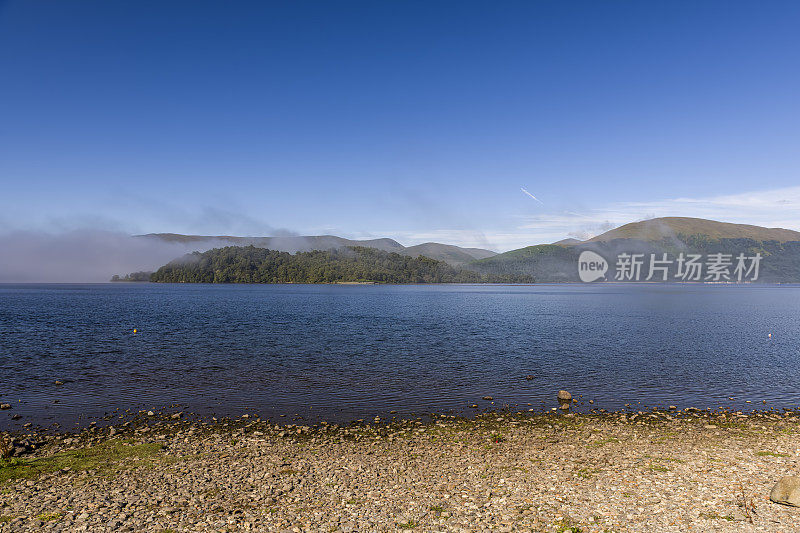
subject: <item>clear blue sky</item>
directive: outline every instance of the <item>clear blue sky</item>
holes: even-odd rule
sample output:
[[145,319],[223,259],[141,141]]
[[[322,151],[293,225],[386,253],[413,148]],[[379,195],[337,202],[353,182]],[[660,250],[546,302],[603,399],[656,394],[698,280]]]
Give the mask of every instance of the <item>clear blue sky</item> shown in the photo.
[[[606,226],[654,215],[697,216],[800,228],[800,3],[791,1],[427,2],[394,1],[325,2],[0,1],[0,229],[57,231],[87,227],[133,232],[268,234],[282,227],[303,234],[334,233],[347,236],[390,236],[406,244],[433,240],[506,249],[599,230]],[[542,202],[521,193],[522,186]]]

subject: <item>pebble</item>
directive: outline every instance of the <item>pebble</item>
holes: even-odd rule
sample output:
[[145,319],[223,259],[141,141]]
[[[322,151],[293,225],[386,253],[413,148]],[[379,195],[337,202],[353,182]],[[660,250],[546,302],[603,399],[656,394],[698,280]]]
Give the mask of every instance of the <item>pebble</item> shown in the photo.
[[[0,497],[0,531],[400,531],[611,531],[796,531],[799,509],[767,501],[792,500],[792,490],[776,490],[775,482],[794,470],[800,451],[799,413],[719,414],[670,410],[563,417],[547,413],[517,415],[504,411],[464,419],[437,416],[428,421],[410,420],[345,427],[322,423],[312,426],[225,419],[216,424],[141,418],[151,426],[114,426],[113,431],[127,442],[164,444],[153,456],[113,465],[113,475],[75,465],[71,470],[5,482]],[[48,444],[29,453],[47,455],[61,450],[95,446],[107,438],[98,430],[67,436],[43,436]],[[750,525],[740,503],[743,497],[757,506]],[[719,426],[716,432],[705,431],[707,425]]]

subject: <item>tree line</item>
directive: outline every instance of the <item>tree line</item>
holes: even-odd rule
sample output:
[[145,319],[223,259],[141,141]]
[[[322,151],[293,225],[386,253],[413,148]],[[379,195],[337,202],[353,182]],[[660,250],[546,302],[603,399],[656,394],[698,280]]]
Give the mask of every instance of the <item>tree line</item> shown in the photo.
[[444,262],[421,256],[415,258],[365,247],[351,247],[326,251],[299,252],[294,254],[251,246],[242,247],[233,246],[192,253],[164,265],[150,276],[151,282],[182,283],[349,283],[365,282],[402,284],[409,283],[528,283],[534,280],[529,274],[489,274],[456,268]]

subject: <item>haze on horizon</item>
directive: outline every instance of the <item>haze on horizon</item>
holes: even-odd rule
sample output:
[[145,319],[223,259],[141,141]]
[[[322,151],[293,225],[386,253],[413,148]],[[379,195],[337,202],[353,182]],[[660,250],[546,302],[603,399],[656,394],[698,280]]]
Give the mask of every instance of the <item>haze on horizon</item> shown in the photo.
[[[332,234],[350,238],[392,237],[406,246],[431,241],[503,251],[572,236],[584,238],[624,223],[657,216],[687,216],[800,230],[800,113],[798,68],[800,5],[785,0],[763,4],[714,1],[688,4],[507,2],[502,9],[488,2],[432,3],[419,2],[169,3],[114,2],[48,3],[0,0],[0,99],[3,119],[0,125],[0,238],[7,255],[21,252],[19,235],[42,237],[31,249],[87,235],[86,245],[132,234],[159,232],[221,235]],[[109,254],[126,247],[114,244],[102,249]]]

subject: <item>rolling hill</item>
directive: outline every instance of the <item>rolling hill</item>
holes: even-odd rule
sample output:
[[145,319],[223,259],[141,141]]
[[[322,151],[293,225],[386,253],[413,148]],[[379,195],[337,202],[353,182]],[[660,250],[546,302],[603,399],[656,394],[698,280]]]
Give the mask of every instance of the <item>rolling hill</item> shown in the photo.
[[[647,272],[651,254],[676,258],[680,253],[706,256],[716,253],[751,256],[761,254],[759,282],[800,282],[800,232],[785,229],[736,224],[694,218],[666,217],[623,225],[589,240],[574,242],[567,240],[548,245],[529,246],[470,263],[467,267],[482,273],[510,275],[531,275],[536,282],[570,282],[579,281],[577,269],[579,255],[587,249],[605,257],[610,266],[610,279],[613,279],[616,258],[621,254],[643,254],[644,262],[642,269]],[[670,280],[676,275],[677,264],[672,264],[669,269]]]
[[678,236],[703,235],[711,239],[750,239],[760,241],[774,241],[781,242],[800,241],[800,232],[781,228],[768,228],[752,225],[728,223],[704,219],[684,217],[663,217],[637,222],[629,223],[606,232],[589,240],[588,242],[606,242],[617,239],[634,239],[648,241],[655,241]]
[[582,241],[578,239],[572,238],[566,238],[552,243],[553,245],[570,246],[581,243]]
[[197,245],[198,251],[227,246],[252,246],[278,251],[293,253],[315,251],[331,251],[355,246],[375,249],[388,252],[394,252],[414,258],[421,256],[445,262],[453,266],[461,266],[476,260],[494,256],[497,252],[476,248],[464,248],[452,245],[431,242],[409,247],[404,246],[393,239],[385,238],[366,240],[353,240],[331,235],[311,236],[248,237],[234,236],[188,235],[170,233],[154,233],[138,236],[144,238],[190,245]]
[[423,256],[442,261],[455,266],[460,266],[481,259],[493,256],[497,254],[488,250],[473,248],[462,248],[457,246],[430,242],[414,246],[408,247],[398,253],[416,258],[416,257]]

